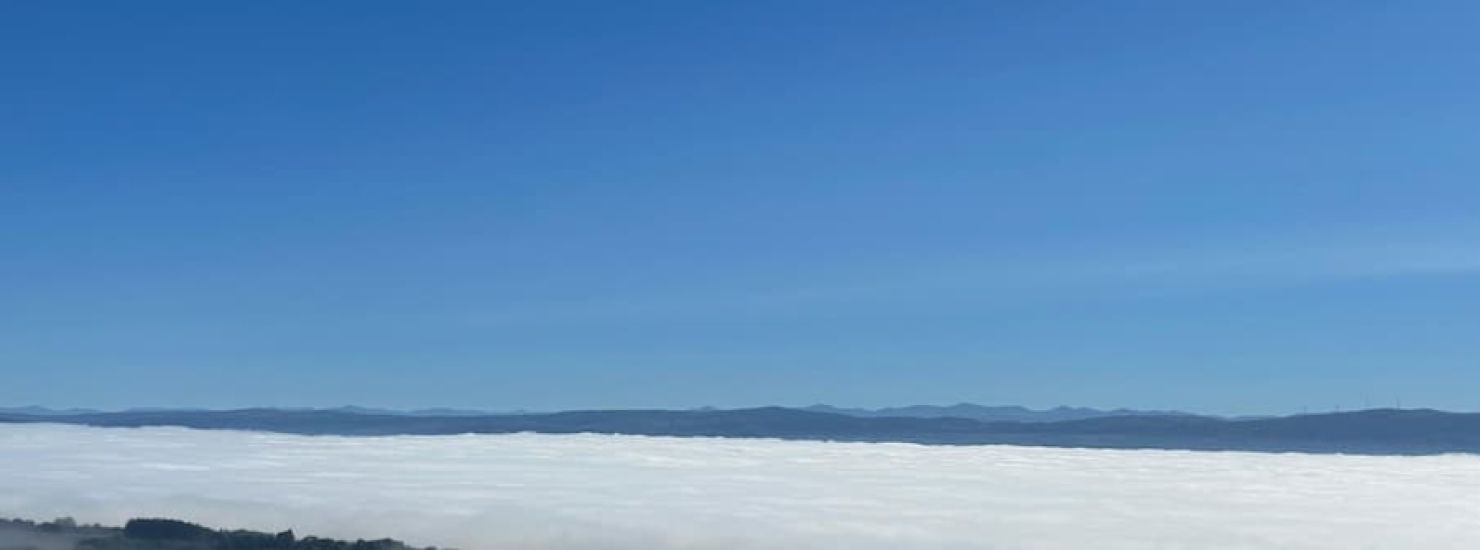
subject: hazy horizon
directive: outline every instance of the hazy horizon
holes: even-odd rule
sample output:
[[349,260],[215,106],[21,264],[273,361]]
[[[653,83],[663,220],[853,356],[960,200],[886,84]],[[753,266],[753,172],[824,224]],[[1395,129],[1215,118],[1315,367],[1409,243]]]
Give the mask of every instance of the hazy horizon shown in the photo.
[[403,413],[434,411],[480,412],[493,414],[516,413],[536,414],[570,411],[619,410],[671,410],[678,411],[712,409],[721,410],[736,410],[775,407],[802,409],[821,406],[848,409],[873,411],[911,407],[939,407],[966,406],[1019,408],[1036,412],[1051,411],[1057,409],[1082,409],[1104,411],[1172,412],[1221,417],[1254,417],[1347,412],[1392,409],[1425,409],[1459,413],[1476,412],[1480,410],[1438,409],[1427,407],[1411,407],[1397,402],[1385,404],[1369,402],[1352,406],[1335,405],[1325,409],[1310,407],[1292,411],[1270,411],[1233,413],[1177,409],[1158,409],[1130,406],[1095,407],[1064,404],[1037,407],[1008,403],[957,402],[903,403],[875,406],[828,403],[787,404],[765,403],[726,407],[703,405],[676,407],[633,407],[617,408],[579,407],[564,409],[523,409],[470,406],[464,407],[435,405],[425,406],[380,406],[357,403],[346,403],[315,405],[253,405],[208,407],[190,406],[135,405],[111,408],[93,407],[80,405],[52,406],[27,403],[0,403],[0,410],[14,410],[36,408],[57,412],[73,410],[112,412],[152,410],[182,410],[221,411],[255,409],[309,410],[357,409],[389,411]]

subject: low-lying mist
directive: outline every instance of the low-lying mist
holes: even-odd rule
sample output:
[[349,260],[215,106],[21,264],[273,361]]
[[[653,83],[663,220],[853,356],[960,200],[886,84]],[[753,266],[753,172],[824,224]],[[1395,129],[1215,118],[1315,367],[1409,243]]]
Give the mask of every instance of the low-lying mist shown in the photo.
[[0,515],[41,519],[70,515],[83,522],[121,523],[132,516],[166,516],[221,527],[295,531],[344,538],[394,537],[414,544],[450,546],[471,550],[517,549],[994,548],[1028,549],[1205,548],[1480,548],[1480,456],[1388,457],[1217,452],[1085,450],[994,446],[964,447],[594,435],[489,435],[351,438],[159,428],[111,429],[48,425],[0,425]]

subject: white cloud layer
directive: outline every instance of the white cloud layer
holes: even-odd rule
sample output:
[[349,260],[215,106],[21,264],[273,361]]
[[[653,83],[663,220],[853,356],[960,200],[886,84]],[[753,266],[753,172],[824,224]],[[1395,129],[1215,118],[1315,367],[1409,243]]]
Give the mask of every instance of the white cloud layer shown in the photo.
[[215,526],[278,530],[353,538],[390,536],[415,543],[474,549],[754,549],[759,548],[1232,549],[1480,548],[1480,456],[1380,457],[1214,452],[1081,450],[999,446],[935,447],[913,445],[591,435],[490,435],[361,438],[317,437],[168,428],[108,429],[45,425],[0,425],[0,515],[46,519],[61,515],[115,524],[134,516],[171,516]]

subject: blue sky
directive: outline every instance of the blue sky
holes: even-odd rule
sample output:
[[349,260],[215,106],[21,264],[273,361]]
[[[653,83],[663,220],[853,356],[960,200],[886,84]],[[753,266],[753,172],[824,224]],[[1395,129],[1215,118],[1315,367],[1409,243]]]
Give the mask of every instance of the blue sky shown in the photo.
[[300,405],[443,406],[512,409],[984,402],[1264,413],[1394,404],[1480,410],[1480,126],[1480,5],[1470,2],[404,2],[4,3],[0,24],[0,404],[103,407]]

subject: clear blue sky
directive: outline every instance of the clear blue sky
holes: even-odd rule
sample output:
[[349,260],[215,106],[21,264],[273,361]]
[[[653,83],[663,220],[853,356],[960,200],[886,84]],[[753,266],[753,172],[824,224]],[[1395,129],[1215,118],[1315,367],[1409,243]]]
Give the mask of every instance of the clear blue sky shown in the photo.
[[32,2],[0,3],[0,406],[442,406],[512,409],[984,402],[1261,413],[1394,404],[1480,410],[1480,16],[1480,2],[903,2]]

